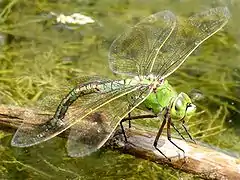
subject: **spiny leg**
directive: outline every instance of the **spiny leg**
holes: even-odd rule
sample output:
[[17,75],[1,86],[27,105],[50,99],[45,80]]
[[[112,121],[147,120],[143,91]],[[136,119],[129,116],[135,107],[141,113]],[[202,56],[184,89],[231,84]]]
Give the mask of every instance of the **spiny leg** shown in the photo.
[[[130,112],[128,116],[128,117],[125,118],[121,120],[121,124],[122,123],[126,121],[132,122],[130,121],[132,120],[141,119],[152,118],[156,118],[159,116],[152,114],[144,115],[134,116],[130,116]],[[174,129],[181,137],[182,139],[186,141],[186,139],[184,137],[172,122],[171,121],[171,125]],[[195,142],[193,138],[192,140],[192,138],[188,131],[187,132],[187,127],[186,129],[185,124],[183,124],[183,126],[185,130],[188,134],[191,140]]]
[[[123,118],[120,122],[120,125],[122,132],[123,135],[126,143],[128,142],[127,139],[126,133],[125,132],[124,127],[122,123],[124,122],[124,120]],[[129,119],[129,121],[130,121],[130,120]]]
[[170,159],[157,147],[158,141],[162,133],[164,127],[166,123],[167,118],[168,119],[169,114],[168,110],[169,111],[168,107],[165,116],[164,114],[164,119],[155,138],[154,143],[153,145],[156,150],[160,153],[167,159],[170,161],[172,160]]
[[130,121],[131,116],[131,112],[129,112],[128,115],[129,121],[128,119],[129,124],[129,128],[131,128],[131,119]]
[[184,129],[188,135],[189,137],[193,142],[194,143],[196,144],[196,142],[192,137],[188,131],[187,128],[184,123],[182,125]]
[[[169,141],[175,146],[179,149],[185,154],[185,151],[174,143],[171,139],[171,134],[170,125],[174,128],[177,133],[186,141],[186,140],[183,136],[175,126],[172,122],[170,117],[169,110],[170,109],[167,109],[165,115],[164,114],[164,119],[158,132],[155,138],[153,146],[155,147],[155,149],[159,151],[164,157],[170,161],[172,161],[157,147],[158,141],[162,133],[164,127],[167,121],[167,136]],[[149,114],[150,115],[145,115],[135,116],[131,117],[129,112],[129,114],[128,117],[121,120],[120,123],[120,124],[125,141],[127,142],[127,137],[122,123],[126,121],[132,122],[130,121],[132,120],[139,119],[154,118],[158,117],[157,115]],[[184,123],[182,125],[187,133],[190,139],[195,142],[189,133]]]
[[[154,143],[153,145],[156,150],[160,153],[167,159],[170,161],[172,160],[170,159],[157,147],[158,141],[162,133],[162,132],[167,120],[170,118],[169,109],[168,107],[164,116],[164,120],[163,121],[155,138]],[[154,118],[159,117],[156,115],[149,114],[151,115],[145,115],[130,117],[125,118],[121,120],[120,125],[122,129],[123,134],[126,142],[127,142],[127,138],[122,123],[126,121],[129,121],[137,119]]]
[[120,125],[122,132],[123,135],[126,143],[127,141],[128,143],[126,134],[124,128],[124,127],[122,123],[126,121],[132,122],[131,121],[131,120],[142,119],[150,118],[154,118],[158,116],[154,115],[150,114],[151,115],[147,115],[133,116],[134,117],[128,116],[128,117],[123,119],[120,121]]
[[182,139],[186,141],[186,140],[182,134],[180,132],[171,121],[171,125],[174,129],[181,137]]
[[124,122],[130,120],[143,119],[150,118],[154,118],[159,117],[157,115],[149,114],[147,115],[143,115],[128,117],[121,120]]
[[[195,140],[194,140],[188,131],[187,128],[184,123],[185,123],[185,120],[187,109],[189,106],[189,105],[186,107],[185,114],[181,120],[179,121],[182,121],[182,126],[187,134],[188,134],[189,138],[193,141],[192,142],[196,144]],[[182,136],[181,134],[179,135],[186,141]],[[174,129],[178,132],[175,128]],[[174,127],[174,126],[173,125],[173,127]]]
[[156,118],[159,116],[152,114],[143,115],[135,116],[131,116],[131,113],[128,113],[128,117],[127,117],[123,119],[122,118],[122,122],[128,121],[129,123],[129,128],[131,128],[131,120],[142,119],[152,118]]
[[176,147],[183,152],[185,158],[185,151],[173,142],[171,138],[171,118],[170,116],[167,122],[167,137],[170,142]]

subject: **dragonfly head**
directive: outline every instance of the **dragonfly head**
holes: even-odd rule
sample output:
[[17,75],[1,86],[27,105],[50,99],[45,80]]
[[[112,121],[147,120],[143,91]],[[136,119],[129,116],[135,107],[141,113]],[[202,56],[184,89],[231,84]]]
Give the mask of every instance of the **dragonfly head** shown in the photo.
[[195,112],[196,111],[196,107],[192,102],[189,96],[186,94],[182,92],[174,99],[171,110],[171,115],[172,119],[179,119],[183,120],[186,117],[192,116]]

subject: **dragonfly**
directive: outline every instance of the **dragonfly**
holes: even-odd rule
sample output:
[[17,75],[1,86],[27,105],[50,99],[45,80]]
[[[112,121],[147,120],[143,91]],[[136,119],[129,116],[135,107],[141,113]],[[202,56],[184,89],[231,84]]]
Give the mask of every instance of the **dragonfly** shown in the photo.
[[131,120],[131,112],[136,108],[150,112],[157,117],[162,117],[161,124],[153,145],[163,156],[167,158],[158,147],[158,141],[162,132],[164,127],[167,126],[167,132],[168,140],[179,149],[183,151],[180,147],[171,140],[171,127],[177,130],[175,124],[180,123],[188,134],[190,138],[192,138],[184,124],[184,119],[194,114],[196,107],[187,94],[183,92],[177,93],[166,79],[170,75],[180,67],[191,53],[202,43],[225,26],[230,17],[230,13],[227,7],[217,7],[193,15],[187,18],[176,16],[169,10],[160,11],[145,18],[115,39],[110,47],[108,58],[109,62],[109,66],[113,73],[122,75],[128,77],[125,79],[118,79],[114,80],[96,76],[79,78],[80,83],[75,87],[62,99],[57,108],[53,117],[42,123],[36,124],[30,124],[24,123],[19,127],[11,141],[11,146],[24,147],[32,146],[51,139],[71,127],[67,144],[68,152],[71,156],[83,157],[82,156],[88,155],[102,147],[106,142],[114,133],[119,125],[121,126],[126,143],[127,140],[122,123],[127,120]]

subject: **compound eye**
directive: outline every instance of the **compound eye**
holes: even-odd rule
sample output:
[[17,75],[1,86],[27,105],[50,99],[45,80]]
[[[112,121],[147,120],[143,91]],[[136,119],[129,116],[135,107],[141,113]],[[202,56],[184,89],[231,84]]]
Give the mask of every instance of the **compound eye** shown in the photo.
[[175,110],[177,111],[181,109],[183,105],[182,98],[178,98],[175,105]]

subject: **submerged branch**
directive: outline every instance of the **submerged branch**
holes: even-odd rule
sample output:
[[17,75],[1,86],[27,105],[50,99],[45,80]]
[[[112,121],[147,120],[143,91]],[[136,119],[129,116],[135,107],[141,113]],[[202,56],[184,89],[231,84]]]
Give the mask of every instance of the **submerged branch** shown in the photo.
[[[106,145],[106,147],[110,147],[135,156],[155,162],[161,164],[167,164],[177,169],[190,173],[195,174],[203,178],[212,179],[240,179],[240,160],[236,158],[223,153],[217,150],[203,145],[198,143],[196,144],[190,143],[183,140],[172,138],[173,141],[185,150],[185,158],[183,157],[183,153],[180,151],[169,142],[166,137],[162,137],[161,141],[164,141],[164,143],[159,142],[159,148],[167,157],[171,158],[171,162],[162,156],[152,145],[156,134],[157,129],[153,130],[146,131],[144,127],[134,125],[131,129],[126,128],[126,133],[128,137],[128,144],[124,143],[122,136],[117,131],[114,137],[110,139]],[[18,107],[0,106],[0,126],[2,130],[15,133],[14,132],[22,122],[27,123],[35,123],[33,119],[43,120],[52,116],[50,114],[43,112]],[[67,134],[62,132],[61,136],[67,139]]]

